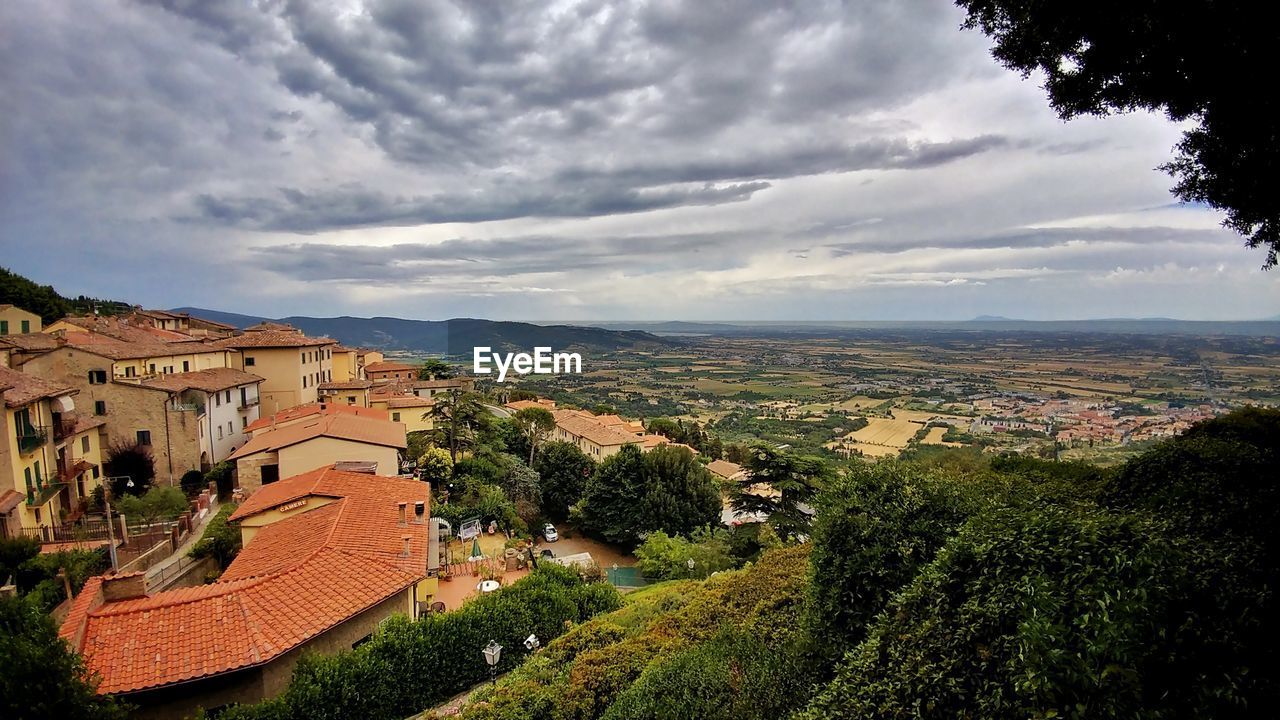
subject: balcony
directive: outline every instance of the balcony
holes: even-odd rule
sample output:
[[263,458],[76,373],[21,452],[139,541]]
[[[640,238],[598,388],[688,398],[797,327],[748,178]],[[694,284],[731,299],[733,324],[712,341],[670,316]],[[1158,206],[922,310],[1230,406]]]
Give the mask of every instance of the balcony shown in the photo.
[[42,447],[48,440],[48,432],[44,426],[29,425],[17,428],[17,441],[20,454],[30,454]]
[[56,481],[51,478],[43,477],[38,477],[34,484],[28,486],[28,491],[26,499],[26,504],[30,507],[39,507],[44,505],[58,493],[66,483]]
[[254,397],[253,398],[243,399],[238,408],[242,410],[252,407],[256,406],[260,404],[260,397]]
[[74,434],[77,423],[72,419],[63,418],[56,421],[53,425],[53,435],[55,443],[60,442]]

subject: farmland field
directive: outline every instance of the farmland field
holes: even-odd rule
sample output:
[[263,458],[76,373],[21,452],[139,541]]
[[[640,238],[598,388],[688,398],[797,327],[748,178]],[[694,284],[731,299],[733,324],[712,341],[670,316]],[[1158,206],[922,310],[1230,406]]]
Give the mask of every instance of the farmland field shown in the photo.
[[869,418],[867,427],[857,431],[852,432],[845,436],[846,440],[865,445],[877,445],[898,448],[904,448],[922,427],[922,423],[906,420],[879,418]]

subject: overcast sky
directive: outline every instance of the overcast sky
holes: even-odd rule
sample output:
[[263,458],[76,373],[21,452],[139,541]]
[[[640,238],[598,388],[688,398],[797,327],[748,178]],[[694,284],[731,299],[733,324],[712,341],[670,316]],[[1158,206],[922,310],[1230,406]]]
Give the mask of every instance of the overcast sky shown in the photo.
[[963,14],[944,1],[801,2],[788,11],[771,2],[591,2],[183,0],[65,2],[5,0],[0,10],[0,263],[63,292],[124,299],[155,307],[190,305],[269,316],[338,314],[548,320],[659,319],[965,319],[982,314],[1034,319],[1161,316],[1194,319],[1246,319],[1280,314],[1280,278],[1208,209],[1176,205],[1160,170],[1180,132],[1160,117],[1140,114],[1062,123],[1050,112],[1036,78],[1024,80],[994,64],[984,35],[959,29]]

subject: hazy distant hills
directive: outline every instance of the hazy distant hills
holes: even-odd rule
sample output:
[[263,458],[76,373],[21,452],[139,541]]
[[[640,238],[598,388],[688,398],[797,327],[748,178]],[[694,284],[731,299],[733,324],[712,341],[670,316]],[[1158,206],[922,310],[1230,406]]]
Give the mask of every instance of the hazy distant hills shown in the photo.
[[660,349],[677,345],[676,341],[641,331],[607,329],[569,325],[538,325],[529,323],[472,319],[453,319],[441,321],[414,320],[386,317],[361,318],[348,316],[328,318],[298,316],[269,318],[182,306],[177,311],[243,328],[266,320],[288,323],[310,335],[336,338],[344,345],[460,356],[470,356],[473,347],[485,346],[504,351],[531,351],[534,347],[545,346],[557,351],[601,351]]
[[981,316],[970,321],[814,321],[654,322],[597,322],[598,327],[615,330],[638,330],[662,336],[776,337],[855,336],[871,331],[899,330],[904,331],[1083,333],[1210,336],[1221,335],[1280,337],[1280,320],[1238,321],[1193,321],[1158,318],[1129,319],[1123,318],[1080,320],[1042,321],[1019,320],[993,316]]

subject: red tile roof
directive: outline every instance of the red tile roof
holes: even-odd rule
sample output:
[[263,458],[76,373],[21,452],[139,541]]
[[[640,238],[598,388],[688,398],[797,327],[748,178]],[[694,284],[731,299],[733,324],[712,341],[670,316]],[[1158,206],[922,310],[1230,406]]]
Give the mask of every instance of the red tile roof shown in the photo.
[[[420,482],[323,469],[277,482],[258,491],[238,510],[275,507],[296,493],[334,495],[336,501],[262,527],[216,583],[104,604],[101,577],[91,578],[74,601],[60,632],[83,656],[89,669],[102,677],[99,693],[130,692],[187,681],[270,662],[329,629],[408,588],[425,575],[430,523],[413,523],[413,502],[429,500],[429,486]],[[399,523],[399,502],[407,502],[409,520],[404,526]],[[405,536],[409,536],[409,554],[403,552]]]
[[402,423],[354,414],[338,413],[325,413],[313,419],[309,419],[271,429],[257,430],[248,442],[230,455],[228,459],[233,460],[266,451],[274,451],[320,437],[326,437],[388,447],[403,448],[407,447],[406,428]]
[[282,425],[315,415],[344,413],[386,420],[390,418],[386,410],[327,403],[311,403],[283,410],[271,416],[261,418],[248,425],[246,430],[253,432],[276,425]]
[[12,370],[5,367],[0,367],[0,387],[4,387],[3,394],[4,402],[9,407],[21,407],[40,399],[74,394],[78,392],[74,387],[46,380],[36,376]]
[[140,382],[143,386],[160,388],[176,392],[194,389],[206,392],[216,392],[245,385],[261,382],[265,379],[257,375],[230,368],[212,368],[197,371],[163,374]]
[[309,337],[297,330],[266,329],[258,330],[248,328],[243,334],[215,341],[215,345],[222,348],[240,349],[306,347],[337,344],[335,339],[324,337]]
[[366,373],[402,371],[409,371],[416,370],[418,366],[392,361],[385,361],[368,364],[365,368]]

